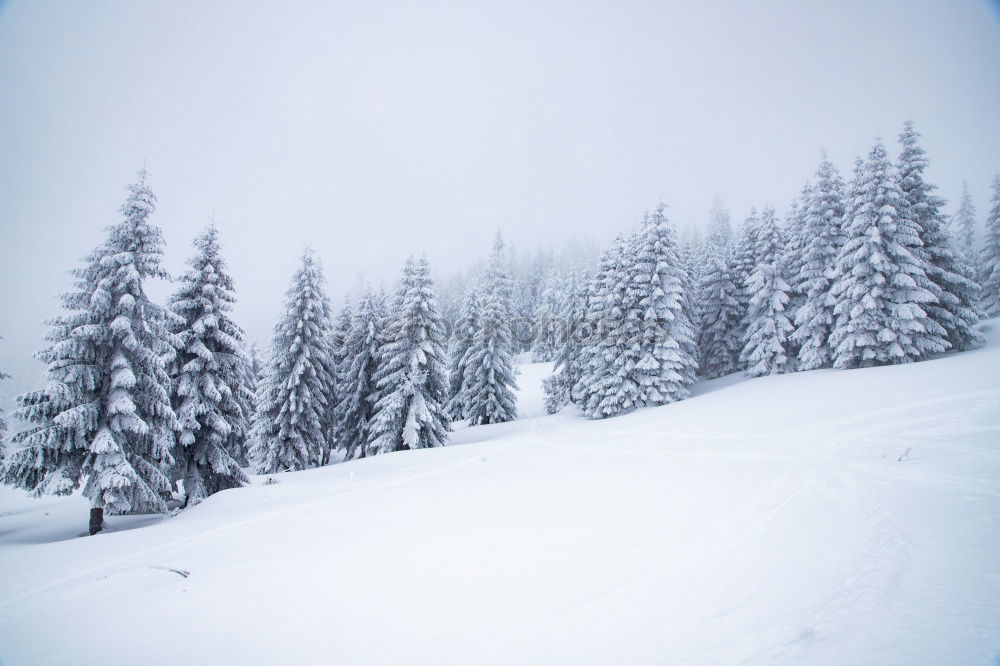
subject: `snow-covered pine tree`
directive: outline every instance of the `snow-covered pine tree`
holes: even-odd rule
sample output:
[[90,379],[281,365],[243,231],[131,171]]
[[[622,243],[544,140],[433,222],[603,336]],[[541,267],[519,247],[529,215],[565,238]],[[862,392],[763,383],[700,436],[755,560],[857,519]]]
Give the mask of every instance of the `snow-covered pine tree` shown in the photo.
[[739,353],[745,342],[748,323],[751,294],[749,286],[750,277],[756,268],[757,260],[755,255],[759,222],[759,213],[753,206],[741,229],[739,238],[733,247],[731,267],[733,272],[733,281],[737,288],[736,298],[739,304],[740,316],[736,338],[737,360],[738,369],[745,369],[739,359]]
[[460,399],[464,406],[463,417],[468,419],[471,426],[510,421],[517,418],[515,366],[514,368],[510,300],[511,286],[504,259],[504,244],[499,232],[494,242],[489,265],[480,288],[481,307],[476,333],[468,350]]
[[635,262],[635,252],[638,242],[635,234],[628,237],[619,236],[610,250],[602,257],[601,266],[588,298],[588,340],[581,352],[581,375],[573,390],[574,399],[588,418],[597,419],[623,414],[641,406],[641,394],[639,386],[631,374],[630,360],[625,351],[628,346],[638,346],[637,342],[641,336],[641,319],[633,312],[628,312],[625,307],[625,295],[630,283],[630,270]]
[[724,206],[721,198],[717,196],[713,202],[713,206],[710,212],[708,230],[708,235],[713,236],[725,246],[730,245],[733,239],[733,235],[729,212]]
[[[805,260],[805,251],[810,239],[807,235],[806,226],[806,216],[808,212],[808,204],[812,195],[812,184],[808,181],[803,187],[798,197],[793,200],[785,217],[785,224],[783,232],[785,240],[785,249],[783,261],[788,277],[788,282],[791,290],[789,294],[789,304],[786,310],[790,320],[794,322],[797,311],[805,304],[806,294],[804,286],[798,283],[798,278]],[[792,339],[790,349],[794,349],[797,357],[797,343]]]
[[171,366],[173,381],[172,402],[180,427],[174,452],[173,478],[183,481],[186,503],[200,500],[216,492],[246,484],[247,479],[239,464],[245,457],[246,440],[253,411],[254,397],[247,383],[250,374],[249,361],[242,351],[244,332],[231,318],[230,311],[236,299],[234,284],[222,257],[218,230],[213,224],[194,239],[195,253],[188,261],[189,270],[182,276],[178,289],[168,300],[167,308],[175,315],[170,326],[179,347]]
[[[0,465],[2,463],[6,448],[7,424],[4,415],[4,410],[0,407]],[[0,370],[0,380],[9,379],[10,375]]]
[[453,421],[464,418],[465,409],[464,398],[465,394],[463,390],[468,351],[474,340],[478,331],[480,311],[480,298],[478,286],[473,286],[467,294],[460,318],[458,320],[449,345],[449,399],[445,409]]
[[834,301],[835,322],[829,340],[836,368],[854,368],[914,361],[949,348],[945,331],[928,317],[924,308],[936,300],[933,294],[921,285],[926,279],[925,264],[919,256],[920,240],[916,224],[906,217],[908,208],[898,184],[898,176],[880,139],[871,150],[866,161],[858,163],[850,190],[849,207],[844,226],[844,243],[838,254],[831,294]]
[[324,464],[336,440],[331,427],[331,414],[335,401],[335,369],[330,348],[331,317],[329,300],[325,292],[323,273],[311,250],[306,250],[286,295],[285,313],[274,330],[268,367],[257,393],[257,409],[254,417],[249,456],[254,470],[261,474],[300,470]]
[[544,285],[534,316],[534,327],[535,333],[531,351],[532,355],[532,361],[536,363],[553,361],[558,350],[559,344],[559,331],[560,327],[559,314],[566,297],[565,290],[565,279],[558,279],[550,274]]
[[700,301],[698,297],[698,285],[700,285],[703,272],[703,267],[697,258],[703,255],[697,238],[693,243],[682,243],[679,249],[679,256],[680,264],[684,271],[684,279],[682,285],[682,289],[684,296],[684,308],[692,329],[691,339],[686,343],[688,345],[686,351],[696,362],[699,356],[698,349],[698,343],[701,331],[701,312]]
[[924,307],[929,317],[946,331],[951,350],[965,350],[984,341],[982,335],[974,328],[980,317],[978,310],[979,288],[973,268],[953,246],[944,215],[941,211],[945,201],[932,193],[935,187],[923,178],[928,161],[918,142],[920,136],[911,122],[907,120],[899,137],[902,148],[898,166],[901,190],[908,208],[906,216],[915,222],[921,244],[914,252],[925,265],[927,281],[923,286],[933,293],[936,299],[936,303],[927,303]]
[[985,234],[980,255],[981,273],[981,302],[983,310],[988,317],[1000,317],[1000,175],[994,177],[992,184],[993,192],[990,209],[986,222]]
[[[349,299],[345,299],[344,304],[334,320],[331,332],[330,345],[331,353],[338,378],[346,357],[346,341],[350,333],[350,329],[353,318],[353,311]],[[339,388],[337,399],[339,400]]]
[[374,377],[378,367],[379,351],[384,333],[387,313],[384,294],[369,291],[364,294],[353,317],[344,345],[343,360],[338,369],[338,392],[340,397],[335,410],[336,430],[340,446],[346,451],[345,459],[364,458],[377,394]]
[[754,252],[758,263],[748,282],[750,298],[746,339],[740,360],[748,377],[755,377],[786,372],[791,368],[788,352],[789,335],[794,331],[785,311],[788,303],[790,287],[784,278],[783,254],[781,246],[781,235],[776,222],[774,210],[767,206],[761,213],[755,235],[757,243]]
[[974,264],[975,258],[976,224],[975,219],[976,209],[968,189],[967,183],[963,181],[959,207],[951,221],[952,231],[957,247],[968,263]]
[[544,400],[546,411],[551,414],[556,413],[572,400],[572,389],[579,379],[581,371],[580,365],[581,349],[585,332],[584,325],[587,313],[587,281],[581,278],[576,271],[572,271],[565,286],[565,295],[559,315],[560,326],[559,333],[559,342],[553,364],[553,374],[543,380]]
[[39,493],[69,494],[83,484],[83,495],[91,501],[90,534],[103,529],[105,509],[113,513],[164,511],[171,484],[168,475],[177,422],[170,403],[171,382],[165,364],[174,351],[173,338],[167,329],[168,313],[149,299],[144,289],[147,279],[168,277],[160,264],[164,246],[160,229],[148,220],[155,209],[155,198],[148,185],[146,171],[141,170],[122,207],[122,221],[108,228],[106,240],[85,258],[83,267],[74,270],[75,290],[61,297],[66,313],[50,321],[52,328],[46,338],[50,345],[36,356],[47,364],[48,384],[44,389],[19,396],[16,417],[34,425],[14,435],[3,468],[3,482]]
[[396,451],[441,446],[447,441],[450,421],[445,411],[448,387],[446,379],[446,357],[444,349],[445,325],[437,306],[433,282],[426,257],[414,262],[412,258],[407,261],[403,271],[398,309],[393,328],[387,331],[386,341],[378,350],[384,360],[374,379],[380,394],[371,423],[366,452],[368,456]]
[[834,303],[830,294],[836,257],[843,243],[842,228],[846,211],[846,196],[843,182],[836,168],[824,153],[815,175],[815,183],[804,203],[802,236],[805,240],[800,265],[792,280],[804,297],[802,305],[794,314],[795,329],[791,339],[799,345],[798,368],[802,370],[830,367],[833,361],[829,338],[834,322]]
[[702,325],[699,341],[699,366],[704,379],[712,379],[738,371],[738,356],[741,348],[740,329],[742,316],[738,299],[739,291],[733,276],[729,249],[722,237],[714,234],[707,239],[705,246],[704,270],[699,292],[702,315]]
[[680,257],[673,231],[665,215],[665,206],[662,202],[644,219],[633,254],[634,262],[628,267],[629,282],[625,295],[626,318],[640,321],[639,334],[625,351],[632,359],[630,374],[639,388],[640,402],[642,406],[656,406],[684,399],[689,396],[689,386],[694,383],[697,364],[693,351],[695,344],[685,296],[685,288],[688,278]]

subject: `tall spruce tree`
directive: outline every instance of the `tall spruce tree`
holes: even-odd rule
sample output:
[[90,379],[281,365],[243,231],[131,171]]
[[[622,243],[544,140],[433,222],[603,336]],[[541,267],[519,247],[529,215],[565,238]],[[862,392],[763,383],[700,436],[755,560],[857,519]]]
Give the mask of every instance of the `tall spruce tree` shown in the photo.
[[902,148],[898,165],[901,190],[908,208],[906,215],[916,223],[921,245],[915,252],[925,266],[927,282],[923,285],[934,294],[936,302],[926,304],[925,309],[930,319],[944,329],[952,349],[961,351],[983,342],[982,335],[974,328],[980,317],[978,310],[979,287],[972,267],[963,255],[955,250],[941,209],[945,202],[932,193],[936,187],[923,179],[928,160],[918,142],[920,136],[911,122],[907,121],[899,137]]
[[630,268],[635,262],[634,252],[637,242],[634,234],[628,237],[618,237],[614,245],[602,258],[600,269],[589,294],[587,323],[590,330],[588,340],[582,349],[580,378],[573,389],[574,399],[588,418],[597,419],[623,414],[641,406],[640,389],[634,377],[629,376],[628,358],[622,353],[625,347],[640,337],[641,326],[638,320],[623,308],[630,280]]
[[[346,341],[350,334],[350,330],[353,319],[353,312],[349,299],[345,299],[344,304],[337,314],[331,330],[330,347],[337,378],[341,377],[341,371],[346,360]],[[338,385],[337,400],[339,401],[341,393]]]
[[514,346],[511,329],[510,281],[504,259],[504,243],[499,233],[495,239],[488,268],[480,287],[481,307],[476,333],[467,352],[460,399],[464,407],[463,416],[469,420],[470,426],[510,421],[517,418],[515,366],[513,358]]
[[311,250],[306,250],[286,295],[285,313],[274,330],[267,372],[258,389],[257,406],[252,429],[252,445],[249,456],[256,473],[265,474],[306,469],[324,464],[336,440],[331,428],[332,412],[335,402],[335,369],[330,347],[331,314],[329,301],[325,291],[323,273]]
[[[0,407],[0,463],[2,463],[6,448],[7,428],[7,424],[4,415],[4,410]],[[9,379],[10,375],[0,370],[0,380]],[[4,338],[0,337],[0,341]]]
[[991,207],[987,218],[985,234],[980,255],[981,273],[981,301],[983,310],[988,317],[995,317],[1000,316],[1000,174],[994,178],[992,185],[993,193],[991,201]]
[[456,324],[449,346],[449,398],[446,409],[452,421],[464,418],[465,408],[463,389],[468,358],[468,352],[478,332],[480,311],[480,295],[477,287],[474,286],[468,291],[461,315]]
[[952,229],[957,247],[968,263],[975,263],[976,222],[975,220],[976,209],[968,189],[967,183],[963,181],[959,207],[951,220]]
[[15,435],[3,468],[3,481],[38,493],[69,494],[83,485],[83,495],[91,501],[90,534],[103,529],[105,509],[113,513],[164,511],[171,484],[168,474],[177,423],[170,401],[171,382],[165,365],[174,351],[174,341],[166,326],[171,315],[148,299],[145,289],[148,278],[168,278],[160,263],[164,245],[160,229],[149,221],[156,204],[143,169],[122,207],[122,221],[108,228],[106,240],[86,257],[83,266],[73,271],[75,290],[61,297],[66,313],[51,320],[52,327],[46,338],[50,345],[36,355],[47,364],[48,384],[44,389],[19,396],[16,417],[33,425]]
[[674,233],[665,215],[665,205],[661,203],[644,219],[634,252],[634,261],[629,268],[629,285],[624,295],[626,316],[640,323],[638,334],[624,351],[632,357],[629,362],[630,372],[640,391],[640,403],[644,406],[662,405],[689,397],[689,385],[694,383],[698,363],[694,355],[694,333],[688,313],[690,307],[685,301],[685,288],[688,278],[680,257]]
[[842,228],[846,211],[846,196],[843,182],[836,168],[824,153],[815,175],[815,185],[808,192],[808,197],[803,203],[802,235],[804,243],[800,262],[792,281],[804,297],[800,306],[794,314],[795,329],[791,338],[798,346],[798,369],[803,370],[830,367],[832,363],[832,351],[827,343],[834,323],[834,302],[830,294],[836,258],[843,243]]
[[551,414],[556,413],[572,400],[572,389],[580,377],[581,372],[580,361],[586,315],[587,282],[580,277],[577,272],[572,271],[565,287],[565,295],[559,315],[560,324],[557,349],[553,364],[553,374],[543,380],[544,402],[546,411]]
[[563,302],[566,298],[564,280],[557,280],[554,275],[550,275],[543,287],[534,315],[534,337],[531,350],[532,354],[532,361],[536,363],[553,361],[558,350],[559,344],[558,340],[560,324],[559,315]]
[[783,254],[781,244],[781,235],[776,222],[774,210],[768,207],[762,211],[755,234],[757,243],[754,252],[758,262],[748,281],[750,297],[746,337],[740,360],[747,376],[752,377],[782,373],[791,369],[788,351],[789,337],[794,329],[785,311],[788,304],[790,287],[784,278]]
[[247,481],[239,462],[245,459],[245,446],[252,414],[254,398],[249,385],[249,361],[242,350],[244,332],[231,318],[229,314],[236,299],[233,281],[222,258],[218,231],[214,224],[193,240],[196,252],[188,261],[189,270],[181,277],[179,289],[168,299],[168,308],[175,316],[171,325],[178,347],[171,369],[174,381],[172,403],[181,428],[174,451],[174,477],[183,482],[187,502],[200,500],[218,491],[244,485]]
[[442,446],[448,439],[449,421],[445,409],[447,399],[446,358],[444,347],[445,326],[437,305],[433,282],[426,257],[414,262],[411,257],[404,267],[399,298],[400,308],[379,352],[385,359],[374,379],[380,396],[376,404],[368,438],[367,456],[395,451]]
[[908,206],[898,184],[898,176],[881,141],[877,141],[864,162],[857,166],[851,188],[850,205],[844,226],[844,243],[838,254],[831,294],[834,301],[835,321],[829,342],[834,354],[834,368],[850,368],[910,362],[947,349],[946,332],[928,317],[925,306],[936,301],[932,292],[922,285],[926,282],[926,262],[921,260],[919,231],[916,224],[907,217]]
[[741,347],[741,311],[738,287],[734,278],[729,249],[721,237],[712,234],[706,242],[704,271],[699,290],[703,321],[699,341],[699,366],[704,379],[712,379],[738,371],[738,357]]
[[339,399],[335,411],[336,430],[341,447],[345,449],[345,459],[364,458],[377,396],[375,376],[378,367],[379,351],[384,334],[387,315],[384,294],[368,291],[362,298],[354,315],[344,345],[343,360],[338,369],[338,389]]

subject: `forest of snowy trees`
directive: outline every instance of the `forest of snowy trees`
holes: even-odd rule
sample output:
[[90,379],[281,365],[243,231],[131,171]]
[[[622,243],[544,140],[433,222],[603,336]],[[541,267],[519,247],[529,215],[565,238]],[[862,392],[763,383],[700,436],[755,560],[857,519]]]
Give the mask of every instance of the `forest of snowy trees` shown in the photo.
[[993,181],[993,194],[982,234],[966,187],[950,220],[925,173],[928,163],[912,123],[904,124],[895,161],[878,140],[845,178],[824,154],[813,177],[782,217],[769,205],[751,211],[737,230],[720,204],[713,209],[706,233],[678,233],[661,202],[601,253],[579,246],[559,256],[542,250],[532,257],[515,257],[498,233],[486,261],[436,285],[426,257],[407,258],[394,291],[367,289],[337,311],[331,304],[321,262],[310,249],[300,258],[267,353],[260,357],[230,313],[238,295],[224,259],[224,242],[214,224],[194,239],[188,268],[163,306],[147,296],[148,280],[169,278],[161,264],[165,248],[145,170],[129,188],[119,221],[73,273],[75,281],[37,356],[47,366],[47,385],[18,397],[11,436],[0,412],[3,482],[39,493],[67,494],[81,489],[91,503],[90,533],[101,531],[105,513],[162,512],[247,483],[249,473],[269,475],[402,450],[443,446],[458,420],[474,427],[518,418],[516,354],[554,365],[544,384],[546,410],[553,413],[572,403],[588,418],[599,419],[686,399],[694,382],[740,371],[750,377],[823,368],[846,369],[918,361],[941,352],[966,350],[982,342],[974,326],[983,316],[1000,317],[1000,176]]

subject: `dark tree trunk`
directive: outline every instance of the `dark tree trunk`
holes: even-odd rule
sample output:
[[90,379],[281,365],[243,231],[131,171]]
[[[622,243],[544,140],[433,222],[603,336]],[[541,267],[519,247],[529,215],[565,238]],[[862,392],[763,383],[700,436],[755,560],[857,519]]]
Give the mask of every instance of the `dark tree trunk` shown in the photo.
[[90,509],[89,534],[94,535],[101,531],[104,527],[104,509],[100,507],[95,507]]

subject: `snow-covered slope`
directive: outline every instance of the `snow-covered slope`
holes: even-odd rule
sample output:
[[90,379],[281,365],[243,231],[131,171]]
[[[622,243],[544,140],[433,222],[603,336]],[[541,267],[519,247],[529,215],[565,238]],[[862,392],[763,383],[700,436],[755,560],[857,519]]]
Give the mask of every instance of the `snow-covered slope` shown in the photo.
[[1000,649],[1000,325],[993,321],[988,348],[913,365],[852,371],[821,371],[744,381],[731,377],[701,384],[691,400],[602,422],[586,422],[571,408],[556,416],[543,415],[539,383],[548,366],[522,365],[521,421],[455,431],[453,447],[395,454],[278,477],[280,483],[226,491],[171,519],[110,517],[111,533],[83,539],[87,504],[79,498],[32,500],[6,489],[0,497],[0,663],[17,664],[767,664],[996,664]]

